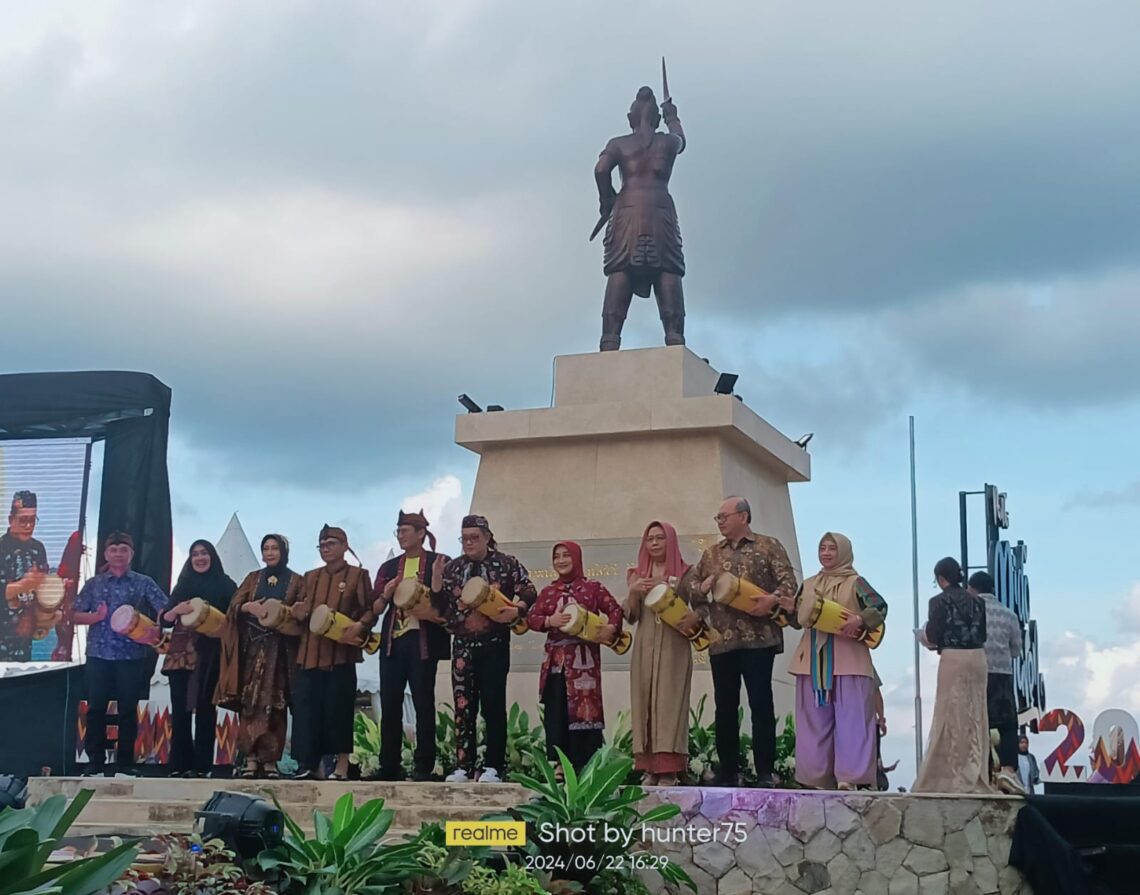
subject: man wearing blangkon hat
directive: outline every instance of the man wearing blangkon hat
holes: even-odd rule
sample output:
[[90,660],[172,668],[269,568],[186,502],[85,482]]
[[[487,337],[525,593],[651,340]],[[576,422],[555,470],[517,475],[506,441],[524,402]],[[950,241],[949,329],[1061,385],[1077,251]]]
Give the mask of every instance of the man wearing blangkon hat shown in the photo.
[[[362,661],[362,648],[312,633],[306,625],[299,637],[297,689],[294,700],[294,723],[291,750],[299,766],[297,779],[306,779],[319,774],[322,756],[336,754],[336,767],[329,779],[347,780],[348,759],[353,747],[353,723],[356,689],[356,663]],[[356,622],[349,630],[361,644],[375,620],[372,610],[371,587],[367,569],[347,564],[344,553],[352,552],[344,529],[327,525],[320,530],[318,548],[324,565],[305,574],[299,600],[292,605],[292,614],[298,620],[307,622],[314,609],[324,605]]]
[[[448,626],[452,633],[452,677],[457,738],[457,770],[446,779],[450,782],[463,782],[474,778],[476,758],[476,714],[481,710],[486,724],[487,738],[481,782],[500,782],[500,772],[504,770],[506,747],[506,683],[510,665],[510,626],[534,604],[538,596],[525,568],[517,558],[499,551],[486,518],[469,514],[462,522],[461,542],[464,553],[446,565],[443,574],[443,590],[446,601]],[[476,576],[497,587],[514,605],[501,609],[494,620],[465,605],[460,598],[465,585]]]
[[[432,780],[436,760],[436,721],[435,688],[438,662],[450,658],[450,639],[442,617],[446,602],[443,595],[443,571],[448,558],[436,552],[436,540],[422,511],[415,513],[400,510],[395,535],[403,553],[386,561],[378,570],[374,588],[374,614],[382,616],[380,649],[381,745],[379,774],[382,780],[398,780],[404,778],[401,765],[402,725],[405,687],[410,687],[415,710],[416,739],[412,779],[418,781]],[[412,578],[429,589],[431,597],[407,611],[391,604],[400,582]],[[425,549],[425,539],[430,545],[430,550]]]
[[118,709],[117,769],[121,775],[139,776],[135,766],[135,742],[137,734],[137,705],[151,666],[152,648],[112,629],[111,617],[119,607],[130,606],[154,623],[167,606],[168,598],[154,580],[143,574],[132,571],[133,539],[126,532],[115,532],[107,537],[104,555],[106,570],[87,581],[76,599],[73,617],[75,625],[89,625],[85,674],[87,693],[87,734],[85,748],[89,759],[88,775],[102,773],[107,749],[106,718],[108,701],[116,701]]

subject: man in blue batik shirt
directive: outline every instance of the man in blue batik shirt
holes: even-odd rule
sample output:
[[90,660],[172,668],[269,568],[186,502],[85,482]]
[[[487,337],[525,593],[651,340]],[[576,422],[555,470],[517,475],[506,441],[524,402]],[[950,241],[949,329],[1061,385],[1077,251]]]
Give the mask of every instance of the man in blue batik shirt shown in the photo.
[[110,620],[116,609],[127,604],[156,621],[168,604],[168,597],[152,578],[131,570],[133,540],[129,534],[117,531],[107,538],[104,555],[107,566],[105,571],[87,581],[76,600],[73,618],[76,625],[89,625],[85,671],[88,709],[85,749],[89,758],[88,777],[103,773],[107,748],[106,719],[108,701],[115,700],[118,706],[118,746],[117,769],[120,774],[136,776],[134,747],[137,734],[137,707],[150,665],[151,647],[134,641],[112,630]]

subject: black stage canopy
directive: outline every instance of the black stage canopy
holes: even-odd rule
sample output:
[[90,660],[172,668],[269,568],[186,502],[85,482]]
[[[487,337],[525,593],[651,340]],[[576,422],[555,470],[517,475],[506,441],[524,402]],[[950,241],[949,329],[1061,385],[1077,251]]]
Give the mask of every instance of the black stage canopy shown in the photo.
[[96,566],[102,563],[101,546],[108,533],[121,530],[130,533],[135,543],[134,569],[151,577],[164,589],[169,586],[172,562],[172,521],[166,456],[171,398],[171,390],[151,374],[116,371],[37,373],[0,375],[0,440],[84,437],[105,442],[97,546],[92,552]]

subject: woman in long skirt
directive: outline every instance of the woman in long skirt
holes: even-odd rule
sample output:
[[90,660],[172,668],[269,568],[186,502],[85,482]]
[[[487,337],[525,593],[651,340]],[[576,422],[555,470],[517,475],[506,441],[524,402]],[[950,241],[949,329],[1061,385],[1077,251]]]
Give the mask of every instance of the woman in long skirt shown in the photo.
[[689,705],[693,668],[692,645],[686,637],[644,607],[644,599],[653,588],[662,583],[677,583],[689,568],[682,558],[676,531],[671,524],[655,521],[648,525],[643,535],[636,566],[628,570],[629,593],[623,607],[626,619],[637,624],[630,666],[631,715],[635,768],[644,772],[646,785],[675,786],[688,768]]
[[246,760],[241,777],[249,779],[263,776],[272,779],[278,777],[276,765],[283,753],[286,737],[291,675],[296,659],[296,640],[261,625],[265,599],[293,602],[300,589],[302,577],[288,568],[288,542],[282,535],[270,534],[262,538],[261,549],[265,567],[248,575],[235,593],[227,614],[228,623],[222,650],[222,669],[215,697],[216,704],[239,713],[238,751]]
[[170,687],[172,736],[169,764],[170,776],[206,777],[214,767],[217,714],[213,697],[219,674],[221,648],[219,639],[199,634],[184,627],[181,617],[191,599],[200,598],[222,612],[226,611],[237,586],[225,573],[215,547],[209,541],[197,540],[192,543],[188,557],[171,594],[170,608],[164,615],[165,621],[176,623],[162,670],[168,678]]
[[934,715],[925,757],[912,790],[916,792],[961,793],[991,793],[989,766],[990,749],[987,704],[987,666],[984,648],[987,636],[985,604],[981,598],[971,595],[962,586],[964,576],[958,562],[949,557],[938,561],[934,571],[941,593],[929,600],[928,622],[919,634],[922,643],[940,654]]

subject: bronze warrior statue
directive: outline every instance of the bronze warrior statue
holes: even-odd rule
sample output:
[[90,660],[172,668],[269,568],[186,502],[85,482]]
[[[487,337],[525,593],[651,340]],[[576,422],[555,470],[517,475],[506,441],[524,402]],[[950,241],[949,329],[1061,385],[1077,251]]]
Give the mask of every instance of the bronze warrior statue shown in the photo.
[[[607,277],[600,351],[619,349],[621,331],[634,294],[647,298],[653,289],[665,333],[665,345],[684,345],[684,308],[682,280],[685,270],[677,213],[667,187],[676,157],[685,149],[685,137],[676,108],[669,97],[667,83],[660,113],[651,87],[640,88],[627,116],[633,133],[609,140],[594,170],[600,198],[600,225],[608,219],[604,242],[604,272]],[[620,172],[622,183],[620,192],[615,193],[611,177],[615,166]],[[668,134],[656,131],[663,115]]]

